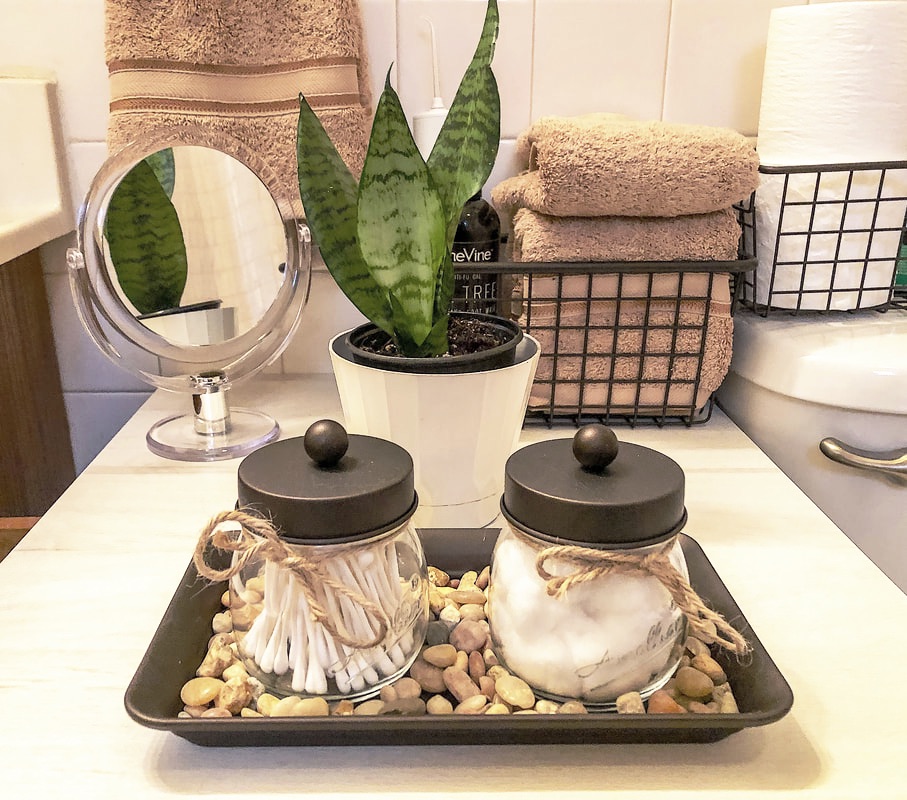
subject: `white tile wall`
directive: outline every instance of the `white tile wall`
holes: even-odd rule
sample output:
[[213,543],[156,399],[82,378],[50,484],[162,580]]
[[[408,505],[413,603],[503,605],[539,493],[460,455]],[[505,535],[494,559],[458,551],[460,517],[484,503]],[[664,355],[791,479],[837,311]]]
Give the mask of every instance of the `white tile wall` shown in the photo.
[[[514,158],[514,139],[533,119],[546,114],[570,115],[606,109],[648,119],[667,119],[729,126],[753,134],[758,108],[765,32],[771,7],[807,0],[499,0],[502,24],[494,65],[502,96],[502,147],[487,189],[520,169]],[[58,77],[74,207],[78,206],[105,155],[107,80],[104,58],[104,0],[0,0],[0,65],[51,69]],[[433,20],[438,37],[443,97],[449,104],[473,50],[484,13],[485,0],[360,0],[374,99],[378,97],[388,65],[396,63],[394,80],[409,115],[427,107],[431,99],[431,62],[424,16]],[[82,331],[73,309],[65,273],[65,250],[71,236],[43,247],[43,257],[74,444],[80,469],[116,430],[150,389],[106,360]],[[329,336],[353,324],[359,317],[323,270],[315,274],[309,302],[296,337],[273,371],[329,371],[325,347]]]

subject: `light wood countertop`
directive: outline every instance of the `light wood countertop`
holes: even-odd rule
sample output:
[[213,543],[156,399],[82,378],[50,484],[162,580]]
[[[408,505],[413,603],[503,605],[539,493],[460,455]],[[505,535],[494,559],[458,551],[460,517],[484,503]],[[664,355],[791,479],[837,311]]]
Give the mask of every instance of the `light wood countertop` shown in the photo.
[[[776,724],[742,731],[714,744],[557,746],[326,748],[200,748],[173,735],[144,728],[127,717],[122,698],[191,556],[198,533],[211,514],[234,506],[238,460],[200,464],[162,460],[146,450],[143,437],[153,421],[188,406],[188,399],[157,391],[0,566],[0,773],[4,798],[53,798],[74,795],[94,798],[331,796],[382,795],[397,797],[578,795],[695,798],[907,798],[907,728],[900,706],[907,652],[907,599],[719,410],[702,426],[617,428],[618,438],[659,449],[683,466],[687,481],[688,534],[698,541],[794,691],[794,709]],[[285,436],[299,435],[318,417],[342,418],[331,375],[298,380],[261,377],[233,391],[232,405],[254,407],[276,416]],[[572,434],[573,428],[525,429],[522,442]]]

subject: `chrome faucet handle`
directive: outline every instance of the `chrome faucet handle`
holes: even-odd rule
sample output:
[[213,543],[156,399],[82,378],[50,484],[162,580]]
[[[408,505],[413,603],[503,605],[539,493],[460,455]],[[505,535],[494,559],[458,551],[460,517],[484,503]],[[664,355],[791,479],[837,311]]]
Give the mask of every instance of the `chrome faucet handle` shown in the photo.
[[846,444],[835,438],[825,437],[819,444],[820,451],[831,460],[855,468],[881,472],[887,475],[895,475],[907,478],[907,448],[898,450],[884,451],[867,451]]

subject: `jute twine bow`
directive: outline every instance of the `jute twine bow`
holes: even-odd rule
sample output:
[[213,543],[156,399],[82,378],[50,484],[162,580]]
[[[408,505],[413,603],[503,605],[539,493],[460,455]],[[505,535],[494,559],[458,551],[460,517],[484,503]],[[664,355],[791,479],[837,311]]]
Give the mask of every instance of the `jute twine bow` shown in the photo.
[[[331,576],[319,560],[306,557],[294,551],[280,537],[271,522],[240,510],[219,513],[211,518],[201,533],[193,557],[193,562],[199,574],[212,581],[225,581],[238,573],[253,559],[264,559],[290,571],[298,582],[309,607],[312,620],[322,625],[338,642],[353,648],[364,649],[376,646],[383,641],[390,627],[390,621],[384,610],[359,592]],[[346,629],[337,627],[337,622],[319,599],[325,586],[364,610],[373,628],[377,627],[378,631],[374,638],[365,640],[355,638]],[[234,554],[230,566],[224,569],[217,569],[208,564],[205,556],[213,548]]]
[[[666,588],[675,604],[686,616],[691,629],[707,641],[711,640],[725,649],[736,653],[739,658],[752,651],[745,638],[727,622],[722,615],[707,607],[696,591],[670,561],[669,557],[677,538],[673,537],[656,550],[643,554],[600,550],[578,546],[552,546],[541,549],[536,558],[535,565],[537,573],[546,583],[547,595],[561,599],[570,588],[610,574],[644,573],[655,578]],[[573,571],[563,576],[551,574],[544,565],[550,559],[559,559],[569,564]],[[712,623],[715,628],[713,632],[707,623]]]

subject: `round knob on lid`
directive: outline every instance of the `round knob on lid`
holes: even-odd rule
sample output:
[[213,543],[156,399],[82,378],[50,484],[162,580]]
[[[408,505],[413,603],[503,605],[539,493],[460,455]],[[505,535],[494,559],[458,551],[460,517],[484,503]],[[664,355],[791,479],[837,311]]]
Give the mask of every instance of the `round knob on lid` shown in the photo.
[[343,457],[349,448],[349,437],[343,426],[334,420],[322,419],[310,425],[305,434],[303,441],[305,451],[312,460],[321,467],[334,467]]
[[580,428],[574,436],[572,444],[572,451],[575,458],[584,469],[594,472],[599,472],[613,462],[618,455],[619,443],[613,430],[601,424],[589,424]]

